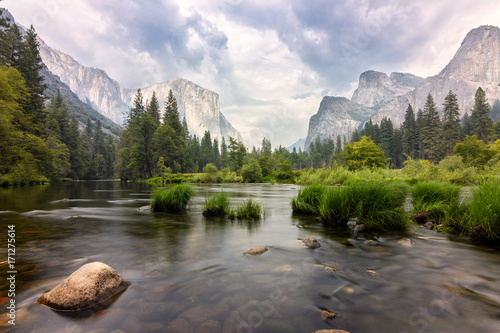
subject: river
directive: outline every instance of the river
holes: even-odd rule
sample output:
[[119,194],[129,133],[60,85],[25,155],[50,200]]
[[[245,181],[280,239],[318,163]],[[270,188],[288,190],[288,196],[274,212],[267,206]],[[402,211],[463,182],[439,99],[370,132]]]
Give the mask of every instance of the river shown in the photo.
[[[168,214],[137,210],[149,202],[152,187],[146,184],[98,181],[50,184],[46,186],[0,188],[0,262],[7,260],[7,226],[15,225],[16,313],[15,326],[9,325],[6,318],[9,287],[7,264],[0,265],[0,332],[94,333],[175,332],[311,332],[321,329],[342,329],[353,332],[500,332],[500,252],[473,244],[464,237],[451,236],[417,227],[410,233],[353,235],[351,231],[327,228],[313,217],[293,216],[289,202],[299,189],[297,185],[231,184],[194,186],[196,193],[186,214]],[[55,286],[84,264],[96,261],[104,262],[116,270],[133,284],[106,309],[84,318],[62,315],[36,303],[38,297]],[[201,215],[203,197],[218,191],[227,191],[233,204],[251,196],[265,206],[266,218],[260,221],[232,221],[225,218],[206,218]],[[314,250],[304,248],[300,238],[315,237],[322,246]],[[258,246],[268,247],[268,252],[255,256],[243,255],[245,251]]]

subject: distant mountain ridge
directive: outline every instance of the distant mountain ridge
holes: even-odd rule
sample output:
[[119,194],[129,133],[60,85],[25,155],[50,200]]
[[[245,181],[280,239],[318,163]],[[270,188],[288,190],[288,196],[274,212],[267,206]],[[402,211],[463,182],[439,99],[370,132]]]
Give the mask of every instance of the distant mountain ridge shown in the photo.
[[325,96],[317,113],[311,117],[305,147],[307,151],[310,144],[317,136],[321,138],[344,136],[349,139],[354,130],[360,128],[370,119],[376,123],[380,122],[384,116],[391,119],[395,126],[400,126],[404,120],[404,116],[407,105],[411,104],[415,112],[424,106],[427,95],[432,95],[438,108],[442,109],[443,100],[451,89],[457,95],[461,115],[471,111],[474,104],[474,95],[478,87],[482,87],[485,91],[489,102],[492,105],[496,99],[500,99],[500,28],[492,26],[481,26],[470,31],[467,35],[453,58],[443,70],[437,75],[423,79],[411,74],[403,73],[392,73],[390,77],[383,73],[372,71],[365,72],[360,75],[359,84],[350,101],[344,98]]
[[[40,55],[50,71],[56,75],[82,100],[104,115],[120,125],[124,122],[137,90],[128,89],[121,86],[117,81],[110,78],[103,70],[84,66],[68,55],[50,47],[40,38]],[[220,111],[219,95],[194,83],[184,79],[178,78],[141,88],[145,102],[151,97],[154,90],[161,106],[161,115],[163,115],[163,104],[170,88],[176,98],[181,121],[185,117],[190,133],[202,137],[206,131],[210,131],[212,138],[217,138],[221,143],[221,138],[230,136],[242,140],[241,134],[236,130]]]

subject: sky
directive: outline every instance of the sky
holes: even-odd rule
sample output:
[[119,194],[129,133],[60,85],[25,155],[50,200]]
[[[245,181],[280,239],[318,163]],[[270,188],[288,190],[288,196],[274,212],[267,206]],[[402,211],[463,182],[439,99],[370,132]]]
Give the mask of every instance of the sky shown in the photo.
[[219,94],[222,113],[242,135],[246,146],[260,146],[263,137],[270,139],[273,146],[281,145],[286,147],[307,136],[309,118],[317,112],[321,100],[325,95],[351,97],[361,73],[367,70],[375,70],[387,73],[404,72],[424,77],[435,75],[450,61],[468,32],[481,25],[500,25],[500,2],[496,0],[443,0],[437,1],[409,0],[106,0],[3,0],[0,5],[8,9],[19,23],[25,26],[33,25],[39,35],[48,45],[70,55],[83,65],[103,69],[111,77],[127,88],[135,89],[179,77],[186,79]]

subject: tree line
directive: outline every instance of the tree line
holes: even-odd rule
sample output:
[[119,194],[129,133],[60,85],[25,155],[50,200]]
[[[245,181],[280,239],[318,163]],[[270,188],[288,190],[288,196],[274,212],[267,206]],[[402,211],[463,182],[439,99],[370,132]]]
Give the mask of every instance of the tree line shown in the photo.
[[61,94],[57,92],[46,106],[47,99],[44,93],[47,87],[41,72],[44,66],[39,53],[37,35],[32,25],[23,35],[17,25],[2,17],[0,21],[0,183],[7,184],[38,182],[49,179],[66,178],[84,179],[107,178],[113,176],[114,163],[115,157],[113,140],[103,132],[99,120],[95,125],[89,122],[80,136],[77,120],[69,115]]

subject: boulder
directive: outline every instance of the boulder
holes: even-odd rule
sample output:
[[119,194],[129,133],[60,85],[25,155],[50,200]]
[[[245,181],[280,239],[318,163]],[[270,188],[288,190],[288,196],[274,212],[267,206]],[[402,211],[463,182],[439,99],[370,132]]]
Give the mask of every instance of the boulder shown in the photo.
[[302,239],[302,241],[305,245],[307,247],[311,249],[315,249],[320,247],[321,246],[319,242],[316,239],[312,238],[306,238]]
[[50,291],[44,294],[38,299],[38,303],[44,304],[57,311],[72,312],[76,312],[89,311],[89,314],[102,309],[104,304],[114,296],[127,289],[130,283],[112,268],[104,263],[98,262],[94,262],[82,266],[56,287]]
[[425,228],[430,230],[434,229],[434,223],[430,221],[426,222],[423,226]]
[[256,247],[258,248],[253,248],[244,253],[244,254],[249,255],[259,255],[264,253],[269,250],[265,247]]
[[365,224],[358,224],[360,225],[356,225],[354,229],[354,233],[356,234],[364,232],[367,228]]

